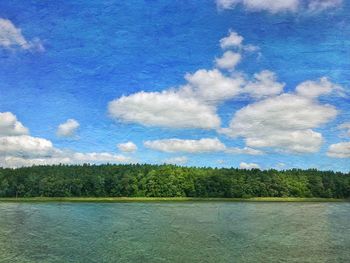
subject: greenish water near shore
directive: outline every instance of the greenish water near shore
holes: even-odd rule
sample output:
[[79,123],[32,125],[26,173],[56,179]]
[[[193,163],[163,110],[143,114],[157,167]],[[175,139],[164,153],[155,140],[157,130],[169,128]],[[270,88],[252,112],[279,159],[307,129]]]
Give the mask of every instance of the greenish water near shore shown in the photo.
[[279,198],[273,197],[267,197],[245,198],[202,198],[172,197],[34,197],[30,198],[0,198],[0,202],[94,202],[92,203],[99,202],[117,202],[115,203],[122,202],[350,202],[349,199],[320,198],[303,198],[283,197]]
[[51,202],[0,202],[0,262],[23,262],[27,263],[70,262],[179,262],[255,262],[350,262],[350,202],[213,202],[209,201],[197,202],[190,201],[182,202],[160,202],[74,203],[53,201]]

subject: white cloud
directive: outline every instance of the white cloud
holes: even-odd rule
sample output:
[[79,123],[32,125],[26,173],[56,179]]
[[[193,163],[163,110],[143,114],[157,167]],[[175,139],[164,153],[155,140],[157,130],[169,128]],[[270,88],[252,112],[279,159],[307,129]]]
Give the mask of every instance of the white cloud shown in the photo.
[[197,128],[210,129],[220,127],[220,118],[217,116],[215,108],[202,103],[193,98],[187,98],[171,91],[165,91],[163,92],[141,92],[133,94],[129,96],[124,96],[109,103],[108,109],[110,115],[114,118],[128,122],[139,123],[148,126],[158,126],[176,128]]
[[9,136],[24,135],[28,134],[28,128],[24,127],[22,123],[18,121],[16,116],[10,112],[0,112],[0,136]]
[[342,6],[343,0],[311,0],[310,2],[309,0],[308,9],[312,12],[318,12],[323,11],[329,9],[337,8]]
[[13,46],[18,46],[24,49],[29,49],[30,45],[27,40],[26,40],[22,34],[21,30],[15,27],[11,21],[6,19],[0,18],[0,44],[1,46],[9,48]]
[[[244,51],[251,52],[255,52],[261,49],[259,47],[254,45],[248,44],[249,45],[244,45],[243,48]],[[260,53],[259,55],[261,55]]]
[[59,125],[56,133],[58,137],[71,137],[75,136],[75,134],[80,125],[76,120],[72,119],[68,119],[66,122]]
[[9,155],[14,156],[20,156],[18,157],[27,156],[31,157],[34,156],[46,156],[52,154],[55,150],[51,142],[45,139],[29,136],[29,131],[17,118],[13,113],[9,112],[0,113],[0,156],[5,156]]
[[343,135],[350,137],[350,122],[346,122],[342,124],[337,127],[339,130],[343,130],[345,134]]
[[41,43],[40,40],[36,39],[29,41],[24,37],[21,31],[21,29],[15,27],[15,26],[10,20],[6,19],[0,18],[0,46],[10,49],[13,48],[20,48],[26,50],[36,50],[41,51],[45,50]]
[[223,151],[226,149],[225,145],[216,138],[205,138],[197,140],[190,140],[176,139],[168,139],[149,141],[144,142],[145,147],[155,150],[166,152],[180,152],[197,153],[214,152]]
[[297,10],[299,6],[299,0],[244,0],[243,2],[246,8],[253,11],[267,11],[273,13],[291,11],[293,12]]
[[259,165],[255,163],[251,163],[241,162],[239,166],[240,169],[244,169],[248,170],[253,169],[260,169],[260,166]]
[[51,141],[41,138],[30,136],[28,129],[23,126],[12,113],[7,112],[5,113],[0,113],[0,167],[15,167],[36,165],[45,164],[57,164],[61,163],[68,164],[97,163],[103,163],[107,162],[114,163],[118,163],[133,162],[131,158],[106,152],[98,153],[94,152],[90,153],[81,153],[55,148]]
[[23,157],[11,156],[0,157],[0,167],[8,167],[13,168],[30,166],[37,165],[43,165],[66,164],[80,164],[89,163],[93,164],[110,163],[132,163],[133,161],[131,158],[120,155],[102,152],[103,153],[98,153],[94,152],[90,153],[76,153],[59,151],[54,155],[46,157],[35,157],[27,158]]
[[50,155],[55,151],[51,142],[45,139],[33,137],[26,135],[21,135],[19,136],[10,136],[0,137],[0,155],[23,156],[46,156]]
[[33,137],[26,135],[17,136],[0,137],[0,167],[15,167],[50,164],[72,164],[95,163],[128,163],[133,162],[133,159],[119,154],[115,154],[104,152],[97,153],[95,152],[86,153],[74,152],[66,150],[61,150],[54,147],[51,141],[41,138]]
[[182,165],[187,163],[188,162],[188,158],[185,156],[181,156],[179,157],[175,157],[169,158],[164,160],[164,163],[169,164],[175,164]]
[[[254,148],[273,148],[280,151],[302,153],[313,153],[319,150],[323,142],[322,134],[314,130],[334,118],[337,114],[336,108],[327,104],[320,104],[317,98],[322,95],[335,91],[340,93],[344,90],[339,86],[332,83],[324,77],[316,81],[306,81],[297,86],[294,93],[286,93],[282,94],[285,84],[278,81],[275,73],[267,70],[255,74],[251,80],[246,80],[242,73],[232,72],[229,76],[216,69],[209,70],[199,69],[194,74],[185,74],[186,84],[177,88],[169,89],[162,92],[140,92],[114,100],[109,105],[109,112],[111,116],[119,120],[138,123],[149,126],[157,126],[175,128],[189,128],[216,129],[219,133],[223,133],[233,138],[240,137],[244,138],[246,145],[245,149],[225,147],[225,153],[250,154],[262,154],[263,152]],[[258,101],[236,111],[231,121],[228,128],[220,128],[221,120],[217,113],[220,104],[242,94],[248,94]],[[243,50],[243,38],[239,38],[238,34],[230,30],[230,35],[220,41],[223,48],[235,47],[239,50]],[[152,143],[147,146],[155,147]]]
[[219,68],[226,69],[234,69],[236,66],[241,60],[241,54],[230,51],[226,51],[221,58],[216,58],[215,60],[216,64]]
[[[220,45],[221,49],[225,50],[226,49],[233,49],[240,52],[244,51],[249,52],[254,52],[259,50],[259,47],[250,44],[246,45],[243,45],[244,38],[236,32],[231,29],[230,28],[228,36],[224,37],[225,38],[220,39]],[[239,61],[236,63],[237,64]]]
[[245,81],[243,77],[239,75],[232,77],[228,77],[222,74],[219,70],[215,69],[211,70],[206,70],[202,69],[197,71],[193,74],[186,74],[185,78],[188,82],[188,84],[180,89],[178,93],[183,96],[196,98],[201,101],[211,104],[217,104],[223,101],[234,98],[236,96],[241,92],[241,89]]
[[237,154],[260,155],[264,152],[248,147],[241,148],[235,147],[228,147],[224,144],[217,138],[203,138],[198,140],[194,140],[171,138],[173,139],[166,139],[150,141],[145,141],[144,146],[151,149],[164,152],[172,153],[176,152],[199,153],[224,152],[230,154]]
[[137,146],[133,142],[129,141],[125,143],[121,143],[117,144],[117,147],[120,151],[125,152],[135,152],[137,150]]
[[332,144],[329,148],[327,154],[329,157],[338,158],[350,158],[350,142],[340,142],[342,143]]
[[242,0],[216,0],[217,7],[221,9],[233,9],[237,4],[241,3]]
[[342,6],[342,0],[216,0],[217,7],[220,9],[234,9],[238,5],[242,5],[246,9],[253,12],[266,11],[270,13],[274,14],[282,12],[290,12],[294,13],[298,11],[305,11],[313,13],[336,8]]
[[174,128],[191,128],[214,129],[219,128],[221,121],[217,113],[217,105],[223,101],[230,99],[240,94],[241,89],[245,82],[244,78],[239,74],[229,77],[222,74],[218,69],[208,70],[201,69],[192,74],[186,74],[185,77],[187,84],[177,89],[170,89],[160,92],[145,92],[143,91],[119,98],[114,100],[109,103],[108,108],[109,113],[112,118],[126,122],[137,123],[147,126],[156,126]]
[[147,126],[153,126],[173,128],[189,128],[212,129],[218,129],[221,124],[220,118],[217,114],[217,109],[220,104],[237,96],[243,92],[243,86],[246,84],[245,75],[234,71],[236,64],[240,62],[243,51],[255,51],[257,47],[249,45],[242,45],[243,37],[230,29],[228,36],[220,40],[220,44],[223,49],[231,48],[235,48],[236,52],[230,51],[226,51],[221,58],[216,58],[216,63],[219,68],[230,69],[230,74],[225,74],[216,68],[208,70],[204,69],[200,69],[193,73],[189,73],[185,74],[186,84],[174,88],[170,88],[159,92],[146,92],[142,91],[127,96],[123,96],[112,101],[108,105],[108,111],[110,116],[116,120],[132,123],[137,123]]
[[244,88],[244,92],[248,93],[251,96],[255,98],[261,98],[280,94],[283,90],[283,89],[285,85],[286,84],[277,82],[277,78],[275,73],[267,70],[265,70],[258,73],[254,74],[254,80],[251,81],[247,83],[247,84]]
[[286,151],[302,153],[313,152],[318,151],[323,141],[322,135],[312,129],[326,123],[332,119],[337,115],[337,111],[335,107],[328,105],[321,105],[315,100],[292,94],[284,94],[270,98],[250,104],[236,112],[227,129],[221,131],[232,137],[243,137],[248,147],[271,147]]
[[235,8],[237,4],[242,4],[247,10],[252,11],[267,11],[271,13],[286,12],[294,12],[298,10],[300,4],[299,0],[216,0],[216,1],[218,8],[223,9],[231,9]]
[[90,153],[82,153],[76,152],[71,155],[70,159],[70,163],[107,163],[105,162],[114,163],[121,163],[132,162],[132,159],[128,157],[119,154],[115,154],[104,152],[98,153],[94,152]]
[[[173,128],[189,128],[212,129],[219,129],[221,122],[220,118],[217,114],[217,107],[223,102],[231,99],[242,93],[243,87],[246,82],[243,74],[231,71],[231,75],[225,74],[215,68],[210,70],[200,69],[192,74],[185,74],[186,83],[178,87],[169,89],[159,92],[145,92],[143,91],[126,96],[121,97],[109,102],[108,107],[109,115],[116,120],[132,123],[137,123],[147,126],[153,126]],[[223,68],[232,69],[241,60],[241,54],[228,51],[221,58],[217,59],[218,66]],[[221,40],[221,46],[225,48],[235,46],[241,50],[245,50],[245,46],[240,45],[244,38],[230,30],[230,35]]]
[[45,157],[39,158],[28,158],[13,156],[6,156],[4,157],[0,157],[0,167],[8,168],[12,168],[25,167],[36,165],[45,165],[64,164],[68,164],[71,158],[67,157],[57,158],[50,157],[44,158]]
[[220,41],[220,45],[222,49],[224,49],[236,47],[241,47],[243,40],[245,39],[237,33],[231,30],[230,30],[228,36],[221,39]]
[[323,77],[316,81],[306,81],[300,84],[296,87],[296,91],[299,95],[310,98],[316,98],[322,95],[326,95],[329,94],[334,91],[338,91],[342,92],[342,88],[340,86],[333,83],[329,81],[326,77]]
[[310,129],[305,130],[297,131],[281,131],[275,130],[273,134],[266,134],[249,137],[245,139],[247,145],[258,148],[263,147],[272,147],[291,152],[300,153],[312,153],[317,152],[320,148],[323,142],[323,138],[321,134]]

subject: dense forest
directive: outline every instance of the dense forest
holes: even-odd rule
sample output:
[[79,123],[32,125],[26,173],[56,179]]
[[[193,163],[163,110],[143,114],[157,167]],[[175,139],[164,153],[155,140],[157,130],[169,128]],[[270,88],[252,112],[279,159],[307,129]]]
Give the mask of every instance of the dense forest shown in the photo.
[[123,196],[128,197],[230,197],[240,198],[259,197],[309,197],[350,198],[350,174],[328,171],[319,171],[314,169],[304,170],[295,169],[283,171],[273,170],[243,170],[239,169],[182,167],[173,165],[143,165],[139,164],[123,165],[87,165],[80,165],[35,166],[26,168],[10,169],[0,168],[0,197],[119,197]]

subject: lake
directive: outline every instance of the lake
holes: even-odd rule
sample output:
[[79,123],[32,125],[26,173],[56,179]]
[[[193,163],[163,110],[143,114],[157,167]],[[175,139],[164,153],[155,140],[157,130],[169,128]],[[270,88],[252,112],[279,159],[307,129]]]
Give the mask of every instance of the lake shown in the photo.
[[350,203],[279,203],[215,202],[160,202],[158,203],[0,203],[0,262],[143,262],[297,262],[350,262]]

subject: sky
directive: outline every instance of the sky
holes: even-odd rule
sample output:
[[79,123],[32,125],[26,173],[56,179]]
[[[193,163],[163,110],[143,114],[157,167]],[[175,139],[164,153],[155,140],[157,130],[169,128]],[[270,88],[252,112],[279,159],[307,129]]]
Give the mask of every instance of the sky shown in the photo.
[[171,0],[45,1],[5,0],[0,2],[0,166],[11,167],[64,163],[168,163],[193,166],[230,167],[271,169],[312,168],[323,170],[350,171],[350,1],[332,0]]

